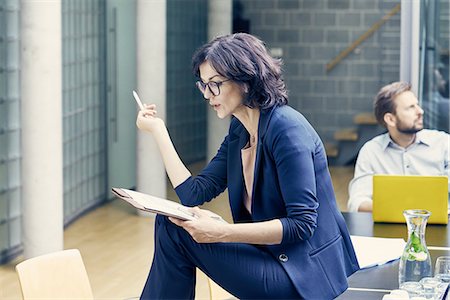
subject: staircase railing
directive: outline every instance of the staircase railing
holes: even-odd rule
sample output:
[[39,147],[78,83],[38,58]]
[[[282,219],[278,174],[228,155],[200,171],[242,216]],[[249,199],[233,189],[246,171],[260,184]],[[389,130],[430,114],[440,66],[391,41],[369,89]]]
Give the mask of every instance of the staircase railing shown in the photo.
[[348,47],[337,55],[331,62],[326,65],[326,71],[329,72],[346,57],[357,47],[374,33],[387,21],[400,11],[402,5],[398,4],[384,16],[370,28],[364,33]]

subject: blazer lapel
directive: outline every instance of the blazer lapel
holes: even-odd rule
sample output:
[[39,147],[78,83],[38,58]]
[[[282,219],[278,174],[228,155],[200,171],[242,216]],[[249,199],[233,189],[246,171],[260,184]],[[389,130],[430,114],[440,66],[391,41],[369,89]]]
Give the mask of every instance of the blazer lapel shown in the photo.
[[253,204],[257,194],[256,192],[257,190],[256,188],[258,180],[258,176],[260,170],[263,145],[264,137],[267,131],[268,125],[273,112],[277,108],[276,107],[266,110],[261,110],[259,123],[258,126],[258,136],[257,149],[255,161],[254,178],[252,190],[253,199],[252,200],[252,214],[253,212]]
[[228,155],[228,180],[229,190],[228,188],[231,209],[236,220],[248,220],[248,213],[246,214],[242,199],[244,185],[242,169],[241,149],[244,147],[248,140],[248,134],[241,123],[233,132],[233,136],[230,136]]

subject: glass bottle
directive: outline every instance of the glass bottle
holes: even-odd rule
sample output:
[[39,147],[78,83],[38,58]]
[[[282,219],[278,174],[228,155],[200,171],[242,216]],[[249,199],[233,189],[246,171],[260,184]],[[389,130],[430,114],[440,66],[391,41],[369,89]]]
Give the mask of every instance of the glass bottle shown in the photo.
[[426,210],[410,209],[412,210],[405,210],[403,214],[406,220],[408,231],[408,240],[403,251],[403,253],[400,259],[399,270],[399,286],[401,287],[404,282],[418,282],[423,278],[432,276],[431,258],[425,242],[425,232],[427,221],[431,213]]

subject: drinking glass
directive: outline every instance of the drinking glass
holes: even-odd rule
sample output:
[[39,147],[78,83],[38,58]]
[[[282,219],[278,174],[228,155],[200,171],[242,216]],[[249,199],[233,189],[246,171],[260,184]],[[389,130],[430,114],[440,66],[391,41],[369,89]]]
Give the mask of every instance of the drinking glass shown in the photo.
[[450,256],[442,256],[437,258],[435,268],[435,277],[443,282],[448,283],[450,282]]

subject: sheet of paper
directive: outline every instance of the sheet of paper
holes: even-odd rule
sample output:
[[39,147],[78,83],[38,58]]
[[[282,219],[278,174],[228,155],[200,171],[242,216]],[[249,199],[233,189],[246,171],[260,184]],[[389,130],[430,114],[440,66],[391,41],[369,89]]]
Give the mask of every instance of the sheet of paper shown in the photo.
[[158,213],[165,215],[177,217],[184,220],[192,220],[197,219],[195,215],[188,211],[188,208],[174,201],[169,200],[130,190],[122,188],[113,188],[120,191],[126,195],[128,195],[131,197],[124,197],[120,194],[115,193],[118,197],[128,202],[137,208],[142,210],[147,211]]
[[374,237],[356,236],[352,235],[351,238],[356,254],[359,264],[361,268],[366,268],[383,264],[400,258],[403,252],[406,242],[401,238],[384,238]]

